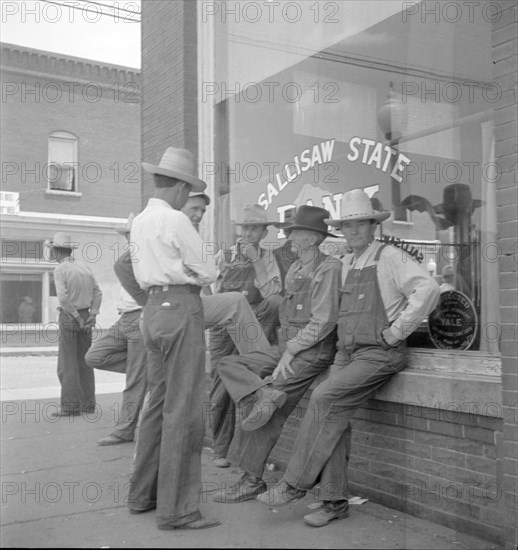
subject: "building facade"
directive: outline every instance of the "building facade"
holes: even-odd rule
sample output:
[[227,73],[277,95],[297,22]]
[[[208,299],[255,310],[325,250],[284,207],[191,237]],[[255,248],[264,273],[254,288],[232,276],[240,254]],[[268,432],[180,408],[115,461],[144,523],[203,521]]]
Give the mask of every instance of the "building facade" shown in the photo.
[[[351,490],[404,511],[516,548],[518,376],[517,369],[517,117],[516,113],[517,39],[517,3],[513,1],[469,3],[367,1],[303,2],[222,2],[155,2],[142,4],[143,52],[143,160],[156,163],[168,145],[190,148],[197,157],[200,176],[208,182],[212,203],[202,229],[205,240],[227,244],[235,239],[234,224],[247,203],[261,203],[271,217],[282,221],[285,209],[303,204],[323,206],[338,218],[342,193],[360,186],[392,216],[380,227],[378,238],[401,248],[450,289],[441,296],[441,306],[410,339],[410,363],[354,419],[353,454],[350,459]],[[303,406],[293,414],[271,458],[282,465],[289,454]],[[272,229],[268,238],[273,247],[282,243],[283,233]],[[143,179],[143,200],[152,194],[152,180]],[[340,254],[340,249],[327,245],[328,252]]]
[[58,230],[69,233],[78,245],[74,257],[91,267],[103,292],[103,303],[98,320],[101,327],[107,326],[117,317],[118,283],[111,267],[126,243],[117,230],[124,226],[130,212],[139,212],[141,203],[140,160],[140,73],[133,69],[3,43],[1,47],[2,99],[1,155],[2,161],[2,214],[1,218],[2,250],[1,282],[2,298],[1,321],[3,345],[43,345],[57,342],[57,300],[52,274],[56,264],[50,262],[47,244]]

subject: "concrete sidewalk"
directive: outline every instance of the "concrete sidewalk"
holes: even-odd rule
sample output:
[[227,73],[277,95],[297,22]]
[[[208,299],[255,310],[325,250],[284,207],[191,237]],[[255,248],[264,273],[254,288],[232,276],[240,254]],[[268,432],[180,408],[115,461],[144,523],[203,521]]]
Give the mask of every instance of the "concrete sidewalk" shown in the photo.
[[[235,468],[219,469],[212,465],[210,448],[203,451],[203,478],[202,513],[218,518],[222,523],[221,527],[197,532],[179,531],[160,531],[155,527],[155,512],[135,516],[128,513],[125,503],[134,444],[130,443],[112,447],[97,447],[96,441],[110,432],[120,404],[120,393],[98,395],[99,412],[95,415],[54,419],[49,416],[57,405],[58,399],[16,400],[2,402],[2,492],[1,547],[130,547],[295,548],[389,548],[474,549],[497,548],[486,542],[370,502],[354,506],[348,519],[334,522],[325,528],[317,529],[306,526],[301,519],[314,501],[312,493],[296,504],[278,509],[271,509],[255,501],[235,505],[213,503],[210,496],[213,491],[236,480],[240,474]],[[267,472],[269,483],[280,477],[280,472]]]

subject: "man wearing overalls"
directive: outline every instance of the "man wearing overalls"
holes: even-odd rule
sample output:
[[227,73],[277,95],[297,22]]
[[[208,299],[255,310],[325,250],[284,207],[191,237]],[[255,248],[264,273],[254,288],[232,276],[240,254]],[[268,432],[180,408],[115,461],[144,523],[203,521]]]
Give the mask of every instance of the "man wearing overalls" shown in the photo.
[[[260,332],[262,328],[270,343],[274,343],[279,320],[278,310],[282,299],[281,295],[282,287],[280,270],[272,250],[261,247],[260,242],[267,236],[268,226],[275,223],[267,220],[266,210],[258,204],[244,207],[243,220],[234,224],[242,227],[242,235],[234,246],[219,255],[219,274],[216,286],[216,293],[240,292],[245,296],[254,312],[260,327],[249,327],[244,337],[254,340]],[[236,349],[229,337],[228,327],[216,326],[210,331],[210,350],[213,379],[213,383],[210,395],[211,405],[211,424],[213,436],[214,464],[219,467],[226,467],[230,465],[226,457],[234,432],[234,406],[224,387],[215,373],[215,365],[222,358],[236,353]]]
[[[233,356],[222,359],[217,366],[217,371],[232,398],[238,404],[238,421],[242,416],[241,428],[237,427],[231,449],[231,457],[234,464],[244,470],[242,478],[228,490],[223,489],[214,496],[215,502],[232,503],[253,499],[267,488],[262,478],[266,461],[281,432],[287,418],[316,377],[325,371],[332,362],[336,349],[336,324],[338,309],[341,263],[338,259],[319,252],[319,246],[329,234],[324,219],[330,215],[326,209],[302,205],[298,210],[293,225],[287,228],[292,249],[298,256],[286,275],[285,295],[280,310],[281,328],[279,338],[279,349],[269,353],[253,353],[237,357]],[[273,373],[273,383],[262,378]]]
[[363,190],[358,189],[343,194],[341,220],[326,220],[331,226],[340,227],[353,253],[344,257],[338,329],[337,353],[328,378],[313,390],[307,412],[303,418],[285,474],[279,483],[257,497],[264,504],[278,506],[299,500],[319,481],[323,502],[322,508],[304,517],[306,523],[315,527],[327,525],[331,520],[348,517],[347,461],[351,438],[350,421],[356,410],[360,407],[395,374],[406,367],[406,339],[435,307],[439,293],[438,285],[428,273],[401,250],[375,241],[374,236],[377,224],[390,216],[388,212],[378,212],[373,209],[369,198]]

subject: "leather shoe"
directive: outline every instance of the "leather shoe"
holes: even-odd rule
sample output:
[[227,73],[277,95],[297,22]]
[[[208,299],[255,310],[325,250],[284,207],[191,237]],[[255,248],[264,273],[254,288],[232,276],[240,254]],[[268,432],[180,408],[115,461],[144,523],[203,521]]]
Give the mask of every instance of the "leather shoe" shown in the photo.
[[140,514],[148,512],[156,509],[156,506],[152,506],[152,507],[144,509],[137,509],[129,508],[129,513],[132,514]]
[[306,495],[306,491],[297,489],[288,484],[283,478],[281,481],[275,485],[271,487],[265,492],[257,496],[257,500],[269,506],[282,506],[292,502],[294,503],[301,499]]
[[287,395],[285,392],[265,386],[258,390],[258,398],[247,417],[241,422],[241,428],[245,431],[253,431],[262,427],[267,424],[276,409],[282,407],[286,401]]
[[309,525],[315,527],[320,527],[328,525],[332,520],[345,518],[349,516],[349,505],[347,500],[343,500],[341,501],[325,501],[322,508],[305,516],[304,517],[304,522]]
[[230,466],[230,462],[224,457],[216,457],[214,458],[213,459],[213,463],[216,467],[221,468],[227,468]]
[[120,444],[124,443],[131,442],[131,440],[126,440],[119,437],[113,434],[110,434],[110,435],[97,441],[97,445],[100,446],[107,446]]
[[213,501],[223,503],[236,503],[254,499],[258,495],[266,491],[267,487],[264,481],[260,478],[246,472],[245,472],[239,481],[228,489],[220,489],[213,497]]
[[213,518],[200,517],[201,518],[192,522],[174,527],[174,529],[188,529],[192,530],[199,529],[205,529],[221,525],[221,522]]
[[59,410],[50,413],[50,416],[56,418],[63,417],[78,416],[82,415],[80,411],[70,411],[62,409],[57,409]]

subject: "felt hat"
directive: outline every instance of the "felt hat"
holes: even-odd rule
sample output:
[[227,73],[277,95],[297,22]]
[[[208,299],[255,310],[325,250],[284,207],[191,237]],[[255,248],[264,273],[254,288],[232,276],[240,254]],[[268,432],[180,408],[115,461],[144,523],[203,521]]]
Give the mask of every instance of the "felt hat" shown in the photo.
[[328,232],[328,228],[327,219],[330,215],[329,211],[323,208],[306,205],[302,205],[297,210],[293,224],[286,227],[284,229],[289,231],[298,230],[308,230],[317,232],[329,237],[335,237],[337,236]]
[[135,217],[135,216],[134,212],[130,213],[127,221],[126,224],[123,228],[117,230],[118,233],[125,235],[129,233],[130,233],[133,221]]
[[473,199],[471,189],[469,185],[461,183],[455,183],[445,187],[443,191],[443,202],[433,207],[433,210],[438,214],[443,215],[446,219],[454,224],[458,223],[465,214],[471,215],[476,207],[477,209],[484,204],[482,200]]
[[267,214],[264,208],[257,204],[249,205],[244,207],[243,216],[243,221],[238,222],[234,222],[234,225],[250,225],[254,226],[261,225],[272,225],[276,223],[267,219]]
[[341,204],[340,220],[325,219],[326,223],[334,227],[340,227],[343,222],[351,221],[372,220],[380,222],[390,217],[390,212],[384,211],[380,212],[374,209],[370,197],[361,189],[354,189],[343,194]]
[[53,241],[49,243],[49,246],[53,248],[57,247],[61,248],[74,249],[78,247],[78,243],[73,241],[71,235],[67,233],[63,232],[56,232],[54,236]]
[[189,195],[189,199],[192,198],[200,197],[204,199],[206,203],[207,206],[210,205],[210,197],[204,193],[198,192],[191,192]]
[[145,162],[141,163],[143,168],[147,173],[162,175],[168,177],[177,179],[187,183],[191,186],[193,191],[203,192],[206,188],[206,183],[195,176],[194,163],[193,156],[191,152],[185,149],[172,147],[168,147],[164,153],[158,166]]

